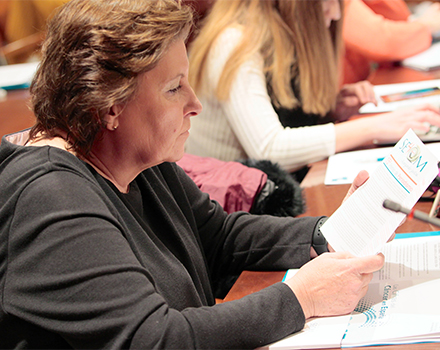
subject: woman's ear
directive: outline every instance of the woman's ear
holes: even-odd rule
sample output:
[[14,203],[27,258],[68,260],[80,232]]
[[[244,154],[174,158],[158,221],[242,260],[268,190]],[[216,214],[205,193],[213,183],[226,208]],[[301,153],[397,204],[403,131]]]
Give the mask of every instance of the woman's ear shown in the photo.
[[117,129],[119,125],[119,117],[121,113],[123,108],[120,104],[115,104],[109,108],[108,112],[104,115],[102,120],[105,128],[110,131],[113,131]]

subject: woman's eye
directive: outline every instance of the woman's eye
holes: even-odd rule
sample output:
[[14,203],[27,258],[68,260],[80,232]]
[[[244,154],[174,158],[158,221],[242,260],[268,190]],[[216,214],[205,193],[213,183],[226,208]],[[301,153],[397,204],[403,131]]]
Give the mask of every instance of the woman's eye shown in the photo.
[[182,86],[180,85],[175,88],[169,90],[169,92],[174,94],[174,93],[178,92],[181,88]]

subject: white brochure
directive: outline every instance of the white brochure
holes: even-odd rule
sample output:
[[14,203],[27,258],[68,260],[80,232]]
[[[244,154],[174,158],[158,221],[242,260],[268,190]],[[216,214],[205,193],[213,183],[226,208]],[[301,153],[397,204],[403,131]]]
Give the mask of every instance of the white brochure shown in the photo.
[[385,244],[404,218],[406,214],[396,213],[382,207],[385,198],[398,203],[405,208],[412,208],[439,172],[437,159],[415,134],[410,129],[392,149],[390,154],[383,160],[370,176],[366,183],[362,186],[341,205],[322,226],[321,231],[335,251],[347,251],[356,256],[366,256],[381,252]]
[[[354,151],[343,152],[335,154],[329,157],[327,165],[324,184],[327,185],[351,184],[360,170],[365,170],[372,174],[373,172],[385,158],[387,156],[391,153],[393,147],[379,147],[381,148],[376,148]],[[426,146],[437,158],[440,162],[440,142],[436,142],[432,143],[427,143]]]

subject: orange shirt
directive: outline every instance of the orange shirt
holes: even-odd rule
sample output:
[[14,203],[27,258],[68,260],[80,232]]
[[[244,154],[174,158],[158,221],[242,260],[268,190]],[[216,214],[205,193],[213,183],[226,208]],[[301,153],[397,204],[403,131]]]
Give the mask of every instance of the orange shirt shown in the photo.
[[351,83],[367,79],[373,63],[382,63],[398,61],[424,51],[431,45],[432,37],[430,30],[420,23],[408,21],[410,12],[404,0],[345,0],[345,12],[343,34],[345,46],[344,71],[344,83]]

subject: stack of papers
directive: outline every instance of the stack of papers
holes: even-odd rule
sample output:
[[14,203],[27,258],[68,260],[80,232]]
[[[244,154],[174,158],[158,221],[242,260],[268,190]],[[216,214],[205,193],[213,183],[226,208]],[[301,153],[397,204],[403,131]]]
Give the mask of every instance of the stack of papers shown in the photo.
[[[409,234],[398,234],[394,240],[386,245],[384,250],[385,264],[383,268],[375,273],[365,297],[361,299],[356,309],[349,315],[330,317],[313,318],[308,320],[303,330],[264,348],[274,350],[332,348],[400,344],[408,344],[428,342],[440,342],[440,304],[438,300],[438,292],[440,288],[440,231]],[[298,270],[288,270],[284,280],[291,278]]]
[[30,85],[37,69],[39,62],[34,62],[30,63],[19,64],[0,66],[0,88],[6,90],[28,88]]

